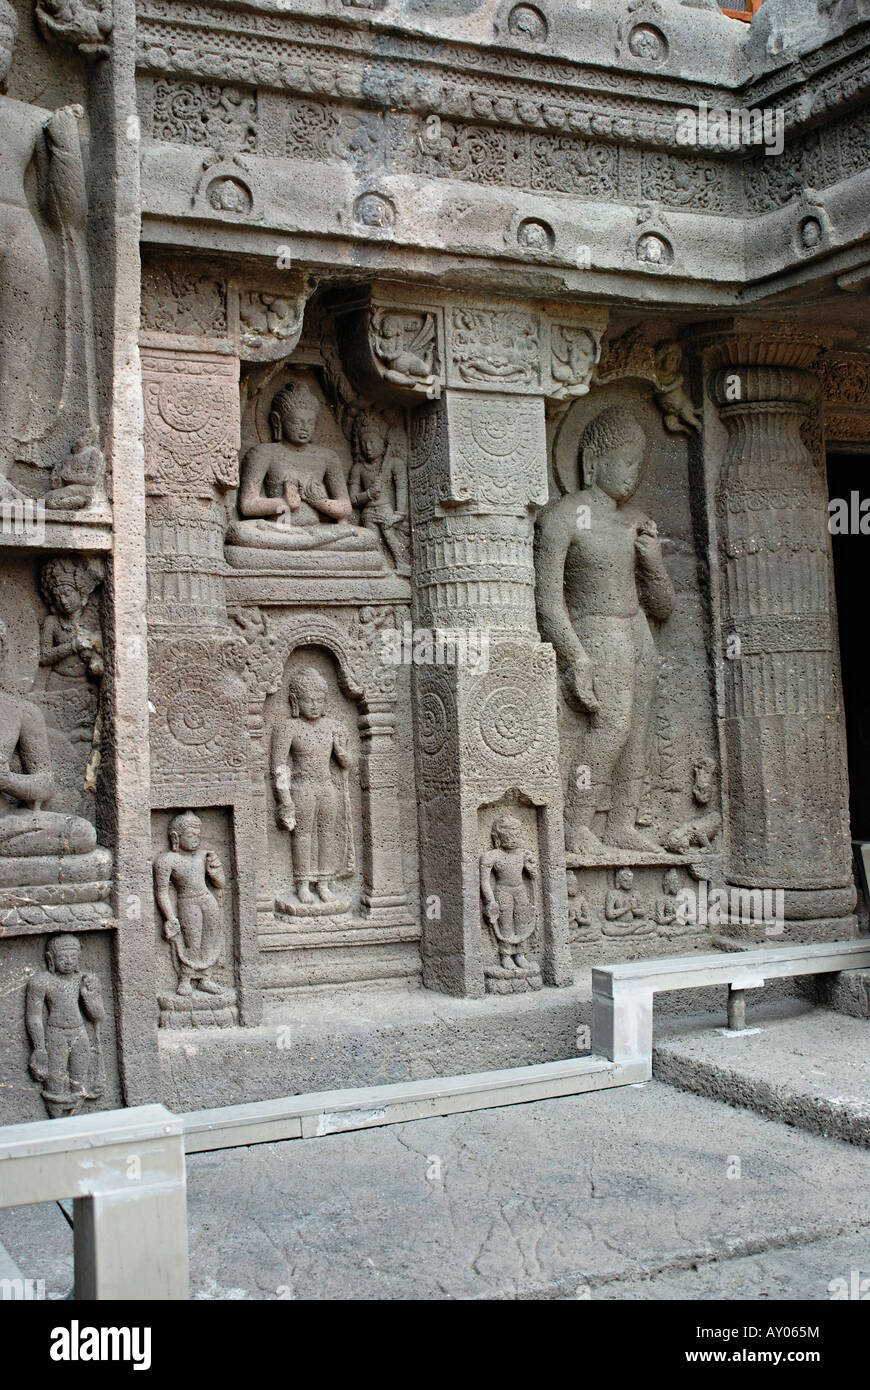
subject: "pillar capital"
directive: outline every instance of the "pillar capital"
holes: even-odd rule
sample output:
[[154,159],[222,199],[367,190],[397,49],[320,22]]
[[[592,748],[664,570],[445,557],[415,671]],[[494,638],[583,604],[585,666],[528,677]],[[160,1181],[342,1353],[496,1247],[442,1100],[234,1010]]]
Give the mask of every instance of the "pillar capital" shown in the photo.
[[326,313],[334,318],[342,366],[352,387],[363,397],[412,405],[439,399],[445,390],[542,397],[558,402],[587,393],[601,355],[601,343],[608,319],[607,309],[590,305],[544,305],[421,290],[412,286],[376,285],[337,292],[325,299]]

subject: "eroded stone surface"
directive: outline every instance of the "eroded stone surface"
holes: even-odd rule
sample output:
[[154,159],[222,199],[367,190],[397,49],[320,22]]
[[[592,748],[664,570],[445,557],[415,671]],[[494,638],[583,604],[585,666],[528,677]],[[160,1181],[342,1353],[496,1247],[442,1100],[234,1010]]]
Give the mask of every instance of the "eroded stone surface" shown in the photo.
[[317,1029],[313,991],[367,991],[400,1032],[419,988],[502,1007],[504,1031],[527,993],[545,1032],[552,996],[597,962],[687,950],[851,936],[856,917],[823,450],[867,444],[870,357],[860,293],[866,249],[868,59],[862,0],[766,0],[750,26],[726,17],[717,4],[671,0],[403,5],[398,1],[209,8],[143,0],[134,16],[98,2],[0,3],[0,603],[4,621],[0,708],[0,967],[5,1056],[0,1121],[42,1114],[41,1076],[30,1071],[25,997],[57,932],[72,934],[102,993],[104,1084],[84,1105],[159,1099],[175,1031],[191,1049],[178,1092],[218,1103],[244,1081],[250,1046],[259,1095],[285,1091],[296,1043],[263,1053],[261,1021],[282,1008]]

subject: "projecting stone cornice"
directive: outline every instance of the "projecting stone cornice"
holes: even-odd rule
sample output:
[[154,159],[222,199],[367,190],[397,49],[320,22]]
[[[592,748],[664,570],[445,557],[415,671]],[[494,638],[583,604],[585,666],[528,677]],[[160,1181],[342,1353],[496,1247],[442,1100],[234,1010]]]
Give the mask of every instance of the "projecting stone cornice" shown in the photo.
[[[414,27],[414,16],[337,0],[272,4],[173,4],[165,0],[142,0],[137,9],[138,61],[141,71],[227,78],[245,84],[361,102],[368,105],[519,126],[581,131],[606,136],[665,144],[674,143],[676,109],[704,102],[713,107],[776,105],[783,110],[787,132],[860,99],[870,83],[870,25],[863,23],[803,54],[754,54],[746,27],[677,0],[595,1],[596,32],[563,43],[523,40],[494,15],[491,34],[472,43],[468,23],[447,20]],[[632,53],[631,34],[640,28],[651,45],[643,58]],[[677,61],[665,32],[670,25],[683,44]],[[572,3],[571,18],[582,26],[590,17]],[[662,35],[664,57],[656,58],[654,32]],[[535,7],[519,3],[512,10],[533,11]]]
[[[862,270],[870,162],[870,115],[862,95],[870,84],[870,25],[853,26],[809,53],[767,55],[772,71],[759,69],[756,33],[708,9],[674,0],[595,0],[603,28],[572,63],[565,5],[549,5],[546,36],[535,28],[536,6],[482,3],[473,18],[424,22],[349,0],[275,0],[275,4],[188,4],[143,0],[138,9],[138,84],[143,143],[143,215],[146,239],[190,245],[207,225],[214,249],[267,256],[311,270],[338,260],[456,284],[505,275],[505,290],[526,296],[641,297],[653,303],[728,306]],[[715,113],[753,110],[763,94],[769,119],[744,132],[742,147],[723,147]],[[656,29],[692,34],[699,59],[693,71],[671,46],[656,50]],[[714,37],[730,87],[710,83],[709,49]]]

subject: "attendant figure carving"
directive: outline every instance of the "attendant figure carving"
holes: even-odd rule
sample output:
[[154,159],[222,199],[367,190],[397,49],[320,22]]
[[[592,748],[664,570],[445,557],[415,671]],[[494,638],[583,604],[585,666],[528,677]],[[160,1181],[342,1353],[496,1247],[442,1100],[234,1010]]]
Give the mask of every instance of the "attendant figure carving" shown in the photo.
[[224,871],[217,853],[201,846],[201,821],[191,810],[172,817],[168,829],[170,848],[158,855],[154,863],[155,898],[164,920],[164,935],[172,945],[178,981],[176,993],[181,996],[192,995],[194,983],[199,991],[209,994],[223,994],[223,987],[209,974],[219,962],[223,953],[223,930],[220,903],[212,889],[222,890],[227,885]]
[[389,431],[375,415],[369,412],[361,412],[354,420],[351,441],[354,462],[349,481],[349,495],[353,506],[359,509],[361,524],[378,535],[392,557],[398,574],[410,575],[409,547],[406,535],[408,508],[408,488],[405,462],[391,446]]
[[0,619],[0,859],[25,859],[37,856],[65,857],[90,854],[96,848],[96,831],[89,822],[80,817],[42,809],[55,790],[47,731],[43,714],[37,706],[3,685],[3,670],[8,650],[8,629]]
[[85,1100],[99,1099],[106,1088],[99,1028],[106,1015],[98,976],[79,970],[81,949],[78,938],[67,933],[50,938],[46,948],[47,969],[33,975],[26,986],[25,1022],[32,1049],[29,1065],[30,1074],[42,1085],[42,1095],[51,1118],[77,1113]]
[[581,893],[578,878],[575,872],[569,869],[567,875],[568,917],[568,943],[591,941],[599,938],[599,932],[593,923],[587,898]]
[[494,935],[502,969],[508,971],[528,971],[532,964],[524,954],[524,947],[536,928],[536,915],[533,886],[538,876],[537,856],[522,848],[522,826],[517,817],[509,814],[498,819],[493,825],[491,833],[492,848],[480,856],[480,882],[484,916]]
[[82,614],[91,595],[101,581],[101,576],[80,562],[68,557],[60,557],[47,561],[41,572],[40,583],[50,614],[40,626],[40,665],[50,669],[51,674],[62,681],[66,678],[80,679],[85,673],[93,680],[99,680],[103,674],[102,641],[99,633],[88,629],[82,624]]

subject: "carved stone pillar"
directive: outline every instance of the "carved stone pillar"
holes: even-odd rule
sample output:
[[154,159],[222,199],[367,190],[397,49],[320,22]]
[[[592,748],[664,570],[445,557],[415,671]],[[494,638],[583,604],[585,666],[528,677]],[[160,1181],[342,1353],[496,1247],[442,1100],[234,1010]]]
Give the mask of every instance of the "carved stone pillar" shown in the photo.
[[[545,400],[563,401],[588,391],[607,315],[601,309],[541,311],[533,307],[433,294],[425,303],[407,304],[395,286],[380,285],[334,301],[343,363],[350,381],[363,396],[409,406],[413,605],[413,681],[422,904],[424,982],[428,987],[469,997],[570,983],[562,794],[558,763],[555,654],[540,639],[536,624],[533,531],[535,511],[548,501]],[[499,935],[510,918],[527,945],[510,952]]]
[[455,663],[415,665],[415,708],[423,915],[424,984],[451,993],[479,996],[487,985],[481,905],[481,853],[489,849],[490,824],[500,809],[528,808],[523,847],[539,856],[541,873],[535,896],[538,915],[538,962],[545,985],[570,984],[561,787],[558,766],[555,656],[538,638],[534,607],[533,511],[547,500],[544,398],[447,389],[441,401],[416,411],[412,426],[411,488],[415,575],[415,624],[439,634],[457,634]]
[[154,334],[142,349],[143,389],[145,398],[149,625],[153,631],[161,628],[225,634],[227,621],[224,582],[223,538],[226,522],[223,494],[238,482],[239,418],[239,360],[221,343],[216,351],[193,348],[179,336]]
[[363,915],[368,921],[405,923],[409,921],[408,898],[402,874],[400,807],[398,796],[399,782],[394,736],[396,711],[395,693],[381,697],[368,696],[359,724],[362,743],[361,786],[367,813],[363,823],[363,889],[361,900]]
[[[816,363],[821,345],[811,338],[722,333],[709,347],[710,389],[728,438],[714,494],[718,533],[719,637],[724,649],[721,708],[727,793],[726,880],[739,888],[784,890],[785,939],[805,940],[847,937],[854,931],[852,881],[844,725],[832,598],[833,582]],[[729,936],[753,939],[765,930],[732,921]]]

